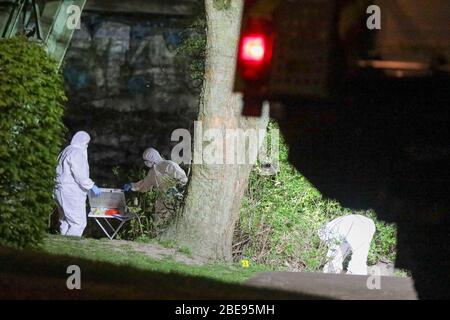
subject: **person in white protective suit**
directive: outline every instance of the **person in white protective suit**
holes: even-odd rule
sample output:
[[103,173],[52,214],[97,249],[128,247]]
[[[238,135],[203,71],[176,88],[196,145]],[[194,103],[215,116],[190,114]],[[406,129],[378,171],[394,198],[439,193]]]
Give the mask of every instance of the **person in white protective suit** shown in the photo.
[[124,184],[123,191],[131,191],[145,192],[149,191],[154,187],[164,193],[177,184],[185,185],[188,180],[185,172],[179,165],[172,161],[163,159],[157,150],[153,148],[148,148],[143,152],[143,157],[145,165],[150,168],[150,169],[147,175],[143,180],[133,183]]
[[364,216],[352,214],[337,218],[329,222],[320,228],[319,233],[320,239],[327,244],[328,248],[327,257],[327,261],[323,270],[324,273],[341,273],[343,269],[343,263],[348,254],[352,253],[351,259],[348,265],[347,274],[363,275],[367,275],[367,258],[371,242],[376,229],[373,220]]
[[144,164],[151,169],[143,180],[137,182],[124,185],[124,191],[131,191],[146,192],[156,188],[157,196],[154,207],[153,224],[156,229],[160,230],[171,218],[175,196],[180,194],[176,187],[178,185],[184,185],[187,183],[188,179],[185,172],[179,165],[172,161],[163,159],[157,150],[148,147],[143,154]]
[[100,190],[89,177],[89,170],[87,150],[90,139],[89,134],[83,131],[79,131],[73,137],[69,146],[64,149],[59,155],[56,170],[56,183],[54,193],[58,207],[60,218],[60,231],[62,235],[81,237],[86,226],[87,221],[86,212],[86,201],[87,193],[90,189],[96,197],[101,194]]

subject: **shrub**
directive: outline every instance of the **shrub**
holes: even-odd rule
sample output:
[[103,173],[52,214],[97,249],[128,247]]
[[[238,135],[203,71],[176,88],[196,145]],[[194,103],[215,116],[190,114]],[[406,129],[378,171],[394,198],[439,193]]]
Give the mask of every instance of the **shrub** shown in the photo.
[[[392,261],[395,254],[395,228],[376,219],[372,211],[356,212],[342,207],[335,201],[324,199],[321,195],[287,160],[288,152],[286,145],[280,141],[280,168],[276,176],[266,176],[258,174],[260,170],[257,165],[252,171],[249,180],[249,186],[241,208],[241,212],[235,235],[234,248],[235,259],[250,258],[258,263],[263,263],[279,267],[286,267],[291,270],[306,271],[319,271],[325,260],[326,246],[320,242],[317,232],[321,225],[339,216],[352,213],[357,213],[371,217],[375,221],[377,229],[369,255],[369,264],[373,264],[382,259]],[[270,124],[268,128],[273,128],[274,124]]]
[[49,58],[41,46],[22,37],[0,40],[0,192],[0,244],[21,247],[35,246],[41,242],[46,228],[46,224],[54,203],[52,196],[55,166],[63,135],[64,127],[62,123],[63,108],[62,103],[65,99],[62,76],[58,71],[57,64]]

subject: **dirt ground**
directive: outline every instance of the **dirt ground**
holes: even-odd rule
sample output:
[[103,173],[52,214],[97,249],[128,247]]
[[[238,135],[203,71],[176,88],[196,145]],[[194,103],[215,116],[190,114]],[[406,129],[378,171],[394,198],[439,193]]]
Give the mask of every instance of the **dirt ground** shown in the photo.
[[171,248],[165,247],[159,244],[153,243],[143,243],[121,240],[112,240],[108,242],[109,246],[120,252],[125,252],[128,250],[132,250],[136,252],[142,253],[153,259],[161,260],[169,258],[177,262],[183,263],[189,265],[203,265],[209,261],[204,258],[190,254],[183,253],[177,248]]

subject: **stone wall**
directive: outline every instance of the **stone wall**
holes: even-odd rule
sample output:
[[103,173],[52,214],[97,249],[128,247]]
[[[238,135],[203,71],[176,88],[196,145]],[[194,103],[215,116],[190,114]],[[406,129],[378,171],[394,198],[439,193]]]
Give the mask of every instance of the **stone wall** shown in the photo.
[[172,146],[177,143],[170,143],[171,132],[177,128],[191,128],[197,114],[198,94],[182,64],[175,56],[176,48],[180,44],[183,18],[151,15],[132,16],[110,13],[100,14],[86,11],[82,18],[81,29],[76,31],[65,59],[64,76],[69,100],[65,117],[65,123],[69,130],[67,140],[78,130],[84,130],[90,133],[92,138],[89,150],[89,158],[92,179],[104,185],[120,185],[123,181],[116,181],[112,173],[112,167],[119,166],[122,172],[143,164],[141,156],[144,149],[150,146],[157,148],[164,156],[168,157]]

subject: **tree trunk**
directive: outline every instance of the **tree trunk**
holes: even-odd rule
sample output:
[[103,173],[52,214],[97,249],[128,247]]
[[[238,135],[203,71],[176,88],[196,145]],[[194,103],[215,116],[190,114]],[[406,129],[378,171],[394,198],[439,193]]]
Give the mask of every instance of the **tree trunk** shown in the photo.
[[[180,215],[162,238],[175,240],[178,244],[188,247],[194,254],[220,260],[232,260],[232,243],[235,223],[238,219],[242,198],[247,186],[248,178],[252,165],[247,161],[243,164],[197,164],[193,161],[192,170],[192,175],[189,183],[185,205]],[[266,109],[261,118],[245,118],[241,116],[242,105],[240,96],[232,92],[241,17],[243,6],[243,0],[231,0],[226,8],[220,8],[217,0],[205,0],[205,4],[207,24],[207,45],[205,69],[205,76],[199,113],[199,119],[202,123],[203,133],[210,129],[218,129],[225,136],[224,131],[230,129],[265,129],[268,122],[268,113]],[[215,142],[211,140],[207,141],[197,136],[194,142],[194,160],[203,154],[203,150]],[[248,151],[248,144],[244,147]]]

